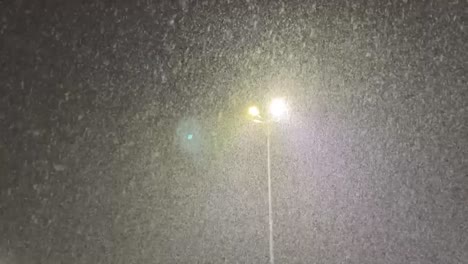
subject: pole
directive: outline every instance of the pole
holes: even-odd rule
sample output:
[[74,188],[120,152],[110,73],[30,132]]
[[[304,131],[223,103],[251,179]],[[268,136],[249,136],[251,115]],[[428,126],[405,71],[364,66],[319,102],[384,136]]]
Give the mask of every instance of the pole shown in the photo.
[[269,254],[270,264],[274,264],[274,260],[273,241],[273,225],[272,206],[271,175],[271,168],[270,147],[270,125],[271,124],[267,123],[267,163],[268,185],[268,194],[269,216]]

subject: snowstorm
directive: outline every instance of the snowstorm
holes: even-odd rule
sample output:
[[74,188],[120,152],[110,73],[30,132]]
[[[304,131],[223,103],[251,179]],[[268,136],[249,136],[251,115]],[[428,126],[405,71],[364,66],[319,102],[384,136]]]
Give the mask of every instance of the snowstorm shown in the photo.
[[0,264],[60,263],[109,264],[188,263],[212,264],[225,263],[468,264],[468,0],[363,0],[291,0],[273,1],[239,0],[118,1],[66,0],[0,0]]

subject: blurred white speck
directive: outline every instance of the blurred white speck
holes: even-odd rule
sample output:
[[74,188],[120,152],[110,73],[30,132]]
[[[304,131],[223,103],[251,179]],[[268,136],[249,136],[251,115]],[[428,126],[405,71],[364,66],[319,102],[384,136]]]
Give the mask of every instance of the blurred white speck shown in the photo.
[[371,53],[369,52],[367,52],[365,56],[368,58],[371,57]]
[[36,216],[34,214],[33,216],[32,214],[31,219],[34,224],[37,224],[38,222],[38,220]]
[[62,171],[66,170],[66,166],[59,164],[53,164],[53,166],[54,170],[59,172]]
[[180,3],[181,9],[185,12],[189,11],[188,10],[187,1],[185,0],[179,0],[179,5]]
[[31,134],[35,137],[37,137],[41,135],[41,131],[39,130],[35,130],[31,131]]

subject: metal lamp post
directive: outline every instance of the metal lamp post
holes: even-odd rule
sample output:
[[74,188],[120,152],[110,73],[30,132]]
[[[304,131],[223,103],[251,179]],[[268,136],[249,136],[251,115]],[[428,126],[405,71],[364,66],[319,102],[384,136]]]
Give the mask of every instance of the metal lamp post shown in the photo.
[[269,256],[270,264],[274,264],[274,250],[273,227],[272,198],[271,175],[271,160],[270,145],[271,123],[280,120],[286,114],[287,110],[285,101],[282,98],[272,99],[269,109],[269,116],[265,119],[261,117],[259,109],[255,106],[250,107],[248,110],[249,115],[253,117],[253,121],[257,123],[261,123],[266,125],[267,151],[267,167],[268,189],[268,195],[269,229]]

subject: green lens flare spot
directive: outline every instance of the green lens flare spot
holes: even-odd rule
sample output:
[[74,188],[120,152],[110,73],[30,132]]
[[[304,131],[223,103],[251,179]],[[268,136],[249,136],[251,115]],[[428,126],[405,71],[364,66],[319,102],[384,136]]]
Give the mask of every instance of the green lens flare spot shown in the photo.
[[188,134],[187,137],[188,140],[192,140],[193,138],[193,134]]

